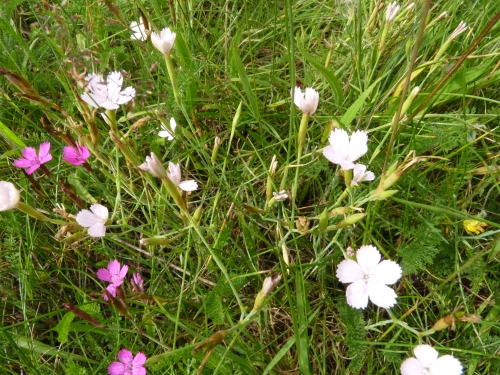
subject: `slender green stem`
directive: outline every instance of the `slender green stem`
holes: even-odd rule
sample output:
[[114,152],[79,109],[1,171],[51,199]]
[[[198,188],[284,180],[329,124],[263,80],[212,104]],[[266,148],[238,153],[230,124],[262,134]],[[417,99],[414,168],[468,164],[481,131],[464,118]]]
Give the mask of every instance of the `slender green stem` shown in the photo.
[[179,93],[178,88],[176,82],[175,74],[175,70],[173,66],[172,60],[170,56],[171,55],[165,55],[165,60],[168,72],[171,82],[175,100],[179,107],[182,107]]

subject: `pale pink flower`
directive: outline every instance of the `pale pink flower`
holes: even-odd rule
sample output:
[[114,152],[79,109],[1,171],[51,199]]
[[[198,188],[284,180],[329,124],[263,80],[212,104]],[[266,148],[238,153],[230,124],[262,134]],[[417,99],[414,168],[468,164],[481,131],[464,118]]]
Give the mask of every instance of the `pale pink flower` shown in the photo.
[[162,127],[162,130],[158,132],[158,136],[162,138],[166,138],[170,141],[174,139],[174,133],[177,125],[175,120],[176,119],[172,118],[170,120],[170,130],[164,125],[160,126]]
[[355,186],[359,186],[359,183],[366,181],[371,181],[375,179],[375,176],[373,172],[365,170],[368,168],[365,165],[361,164],[355,164],[353,169],[353,173],[352,184]]
[[108,373],[111,375],[146,375],[146,368],[143,366],[146,361],[146,355],[140,352],[134,357],[132,353],[129,350],[123,349],[118,353],[118,359],[122,362],[113,362],[108,368]]
[[111,110],[118,109],[120,104],[124,104],[135,98],[135,89],[130,86],[122,90],[123,78],[122,74],[117,71],[110,73],[107,77],[107,81],[104,81],[101,76],[93,73],[84,78],[88,83],[87,88],[91,91],[88,93],[86,92],[82,94],[81,99],[93,107],[101,107],[107,110]]
[[355,131],[350,137],[345,130],[336,128],[330,135],[329,138],[330,145],[323,149],[323,155],[331,162],[340,165],[343,170],[349,170],[353,169],[355,165],[354,162],[366,153],[368,149],[367,145],[368,137],[366,131]]
[[90,207],[90,211],[85,209],[81,211],[77,214],[76,219],[79,225],[85,228],[89,228],[88,230],[88,234],[93,237],[102,237],[106,234],[106,229],[105,224],[108,219],[109,212],[107,208],[99,204],[95,204]]
[[73,165],[79,165],[84,164],[89,157],[90,153],[87,147],[79,145],[76,141],[76,148],[69,146],[65,146],[63,149],[63,159]]
[[15,166],[21,168],[25,168],[28,175],[31,174],[43,164],[53,159],[50,153],[50,142],[42,142],[39,147],[39,153],[37,156],[36,150],[31,147],[27,147],[22,150],[22,154],[24,158],[17,159],[13,164]]
[[151,41],[156,48],[166,56],[170,55],[171,50],[174,44],[177,33],[171,32],[170,28],[164,28],[159,35],[155,32],[151,32]]
[[356,261],[352,260],[343,260],[337,267],[336,275],[342,283],[351,283],[347,288],[346,294],[347,302],[351,307],[358,308],[366,308],[368,304],[368,298],[376,305],[383,308],[388,308],[393,306],[396,302],[397,296],[393,289],[387,286],[395,283],[401,277],[402,271],[399,265],[393,261],[385,260],[381,262],[381,254],[375,246],[367,245],[361,247],[356,254]]
[[299,109],[305,114],[311,115],[315,113],[317,109],[319,101],[319,93],[312,88],[306,88],[303,94],[300,87],[295,87],[294,94],[294,102]]
[[121,269],[120,267],[120,262],[117,260],[112,260],[108,265],[108,269],[102,268],[97,271],[97,275],[100,280],[112,283],[106,288],[113,297],[116,297],[116,288],[122,284],[125,277],[128,271],[128,266],[124,265]]
[[181,173],[180,164],[175,164],[169,161],[169,171],[167,174],[168,178],[177,186],[181,189],[187,192],[193,191],[198,189],[198,185],[196,181],[190,180],[181,181]]
[[419,345],[414,348],[414,354],[416,358],[409,358],[404,361],[401,366],[401,375],[458,375],[462,374],[463,370],[462,366],[459,360],[450,355],[445,355],[438,358],[438,353],[435,349],[428,345]]
[[15,208],[18,204],[20,200],[20,193],[12,183],[5,181],[0,181],[0,211],[4,211],[9,210]]

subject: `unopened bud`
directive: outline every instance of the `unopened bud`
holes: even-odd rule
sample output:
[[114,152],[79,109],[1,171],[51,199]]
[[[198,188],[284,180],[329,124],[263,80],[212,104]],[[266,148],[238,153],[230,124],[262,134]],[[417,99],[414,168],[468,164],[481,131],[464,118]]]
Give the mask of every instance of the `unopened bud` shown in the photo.
[[212,164],[216,164],[215,163],[217,156],[219,148],[221,141],[220,137],[217,136],[214,141],[214,146],[212,152],[211,160]]
[[200,221],[203,210],[202,212],[202,205],[200,205],[195,211],[193,215],[193,220],[197,225]]
[[280,274],[275,278],[269,277],[265,278],[262,288],[257,295],[255,301],[253,311],[257,311],[261,309],[268,295],[270,295],[276,287],[282,278]]
[[140,244],[143,246],[160,245],[165,245],[169,244],[172,240],[171,238],[161,238],[153,237],[151,238],[143,238],[140,240]]
[[335,224],[336,229],[338,229],[346,227],[354,224],[358,222],[363,219],[366,215],[365,213],[358,213],[349,216],[340,222],[336,225]]
[[328,209],[326,206],[325,208],[319,217],[319,230],[322,231],[326,230],[328,226],[329,214]]
[[420,90],[420,89],[417,85],[410,93],[408,97],[403,104],[402,109],[400,115],[400,120],[402,119],[407,112],[411,105],[414,100],[418,94]]

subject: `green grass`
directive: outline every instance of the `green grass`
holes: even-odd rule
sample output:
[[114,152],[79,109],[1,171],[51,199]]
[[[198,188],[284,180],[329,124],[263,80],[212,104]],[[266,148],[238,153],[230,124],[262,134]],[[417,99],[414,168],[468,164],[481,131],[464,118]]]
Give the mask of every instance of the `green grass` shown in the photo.
[[[0,78],[0,179],[14,183],[21,190],[22,200],[54,219],[67,220],[53,209],[63,206],[68,214],[76,215],[81,209],[61,191],[61,180],[88,206],[97,201],[110,209],[111,224],[103,240],[68,233],[55,237],[61,226],[32,218],[16,209],[0,213],[0,374],[105,374],[122,347],[151,357],[147,374],[196,374],[205,353],[190,354],[195,346],[219,330],[231,331],[209,357],[202,374],[399,374],[400,365],[418,343],[429,343],[442,354],[452,354],[461,361],[466,375],[500,373],[499,262],[500,197],[499,172],[499,26],[495,24],[485,36],[480,35],[500,9],[500,4],[490,1],[432,0],[426,31],[419,32],[425,0],[391,24],[382,53],[377,53],[385,17],[385,6],[369,25],[376,1],[204,1],[174,2],[175,26],[167,1],[70,1],[65,5],[16,0],[0,4],[0,67],[25,78],[45,101],[30,100],[5,78]],[[180,161],[184,178],[197,180],[202,187],[187,198],[189,215],[184,217],[159,180],[134,168],[111,137],[98,109],[89,116],[82,111],[77,73],[94,72],[105,76],[116,69],[125,75],[124,87],[134,86],[138,96],[116,112],[126,149],[142,163],[152,150],[164,161]],[[363,311],[346,305],[345,288],[334,275],[347,247],[356,249],[370,243],[403,268],[403,277],[395,285],[399,303],[389,310],[370,305]],[[321,153],[332,125],[351,131],[366,130],[369,135],[368,153],[360,159],[378,178],[351,191],[339,206],[350,208],[346,216],[361,210],[367,214],[361,221],[341,229],[333,229],[345,216],[330,218],[328,231],[320,230],[319,217],[324,210],[331,211],[345,187],[342,175]],[[155,32],[170,26],[178,34],[172,54],[182,105],[176,103],[163,55],[149,42],[131,41],[128,24],[139,19],[142,11]],[[113,258],[131,267],[124,288],[131,320],[101,298],[104,285],[95,274]],[[297,164],[297,136],[302,114],[290,100],[290,91],[297,83],[320,92],[319,109],[310,119],[303,155]],[[96,125],[100,137],[89,160],[93,173],[62,161],[63,133],[90,143],[90,124]],[[12,164],[25,146],[37,147],[43,141],[51,141],[50,178],[37,169],[31,182]],[[391,188],[399,191],[385,200],[366,200],[368,194],[379,186],[382,173],[396,161],[401,165],[412,150],[419,159]],[[458,322],[455,330],[428,332],[437,320],[460,309],[483,317],[477,324]],[[296,197],[266,209],[266,186],[273,154],[278,162],[272,190],[298,191]],[[263,309],[247,318],[265,277],[281,274],[283,278]],[[421,90],[400,123],[392,121],[401,109],[401,88],[406,95],[417,85]],[[177,120],[176,139],[170,142],[156,136],[162,122],[172,117]],[[432,63],[434,56],[462,19],[469,29],[452,41],[440,60]],[[80,307],[102,323],[99,328],[67,312],[64,302]],[[134,271],[144,276],[148,296],[136,296],[128,281]],[[462,221],[477,217],[488,224],[483,234],[467,234]],[[162,246],[140,246],[140,238],[168,238]],[[301,235],[295,224],[299,217],[307,217],[310,231]],[[421,72],[403,89],[408,70]],[[465,60],[460,59],[479,36],[478,43]],[[432,21],[445,10],[449,16],[432,25]],[[216,136],[222,139],[217,153],[212,152]],[[199,222],[191,218],[200,209]]]

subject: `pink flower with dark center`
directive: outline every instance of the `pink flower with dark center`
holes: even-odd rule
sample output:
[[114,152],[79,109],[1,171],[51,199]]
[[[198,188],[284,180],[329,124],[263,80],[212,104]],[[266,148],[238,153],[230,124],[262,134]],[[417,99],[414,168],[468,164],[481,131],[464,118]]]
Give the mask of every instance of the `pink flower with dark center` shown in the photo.
[[53,159],[50,153],[50,142],[45,142],[40,144],[39,149],[39,153],[37,156],[36,150],[31,147],[25,147],[22,151],[23,158],[18,159],[14,161],[13,165],[20,168],[25,168],[27,174],[31,174],[43,164]]
[[106,288],[113,297],[116,297],[116,288],[122,284],[125,277],[128,271],[128,266],[124,265],[120,270],[120,262],[117,260],[112,260],[108,265],[107,269],[102,268],[97,271],[97,275],[100,280],[112,283]]
[[122,362],[113,362],[108,368],[108,373],[111,375],[146,375],[146,368],[143,366],[146,361],[146,355],[140,352],[134,357],[132,353],[129,350],[123,349],[118,353],[118,359]]
[[79,145],[76,141],[76,149],[71,146],[65,146],[63,149],[63,159],[73,165],[79,165],[84,164],[89,157],[90,153],[87,147]]

